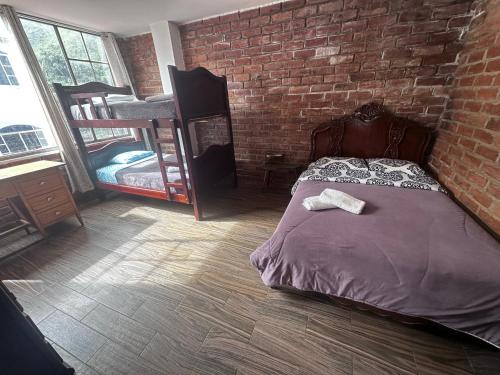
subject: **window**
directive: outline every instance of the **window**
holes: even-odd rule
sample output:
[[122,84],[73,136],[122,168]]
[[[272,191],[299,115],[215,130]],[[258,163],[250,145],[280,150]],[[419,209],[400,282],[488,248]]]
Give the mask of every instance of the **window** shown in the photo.
[[[45,74],[49,83],[60,83],[64,85],[78,85],[88,82],[102,82],[114,86],[114,81],[104,47],[101,38],[97,35],[66,27],[28,18],[21,18],[22,25],[41,67]],[[115,138],[131,137],[130,129],[80,129],[81,133],[86,143],[98,142]]]
[[0,127],[0,155],[7,155],[17,153],[24,153],[47,148],[49,144],[42,129],[32,125],[9,125]]
[[25,154],[43,151],[55,150],[56,146],[49,121],[31,79],[25,62],[16,42],[2,20],[0,19],[0,126],[0,159],[13,158]]
[[66,85],[74,85],[94,81],[114,85],[114,81],[101,38],[97,35],[39,21],[25,18],[21,18],[21,22],[26,34],[49,83],[60,83]]
[[0,52],[0,85],[19,85],[19,83],[12,68],[10,61],[6,53],[1,51]]

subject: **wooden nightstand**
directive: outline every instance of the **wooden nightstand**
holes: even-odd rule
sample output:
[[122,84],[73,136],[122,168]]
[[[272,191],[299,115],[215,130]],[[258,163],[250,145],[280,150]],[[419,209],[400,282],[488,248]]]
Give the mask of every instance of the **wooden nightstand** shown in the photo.
[[274,162],[264,163],[264,169],[265,173],[264,178],[264,184],[267,188],[269,185],[272,172],[278,172],[280,171],[288,173],[292,172],[295,179],[297,179],[301,172],[304,167],[300,164],[296,163]]
[[[22,200],[25,209],[29,215],[25,218],[34,226],[38,229],[43,236],[47,235],[45,228],[62,220],[69,216],[75,215],[83,226],[82,218],[71,194],[65,182],[61,169],[64,163],[51,161],[38,161],[6,168],[0,170],[0,198],[4,198],[11,199],[17,196]],[[23,212],[23,208],[19,207],[19,212]]]

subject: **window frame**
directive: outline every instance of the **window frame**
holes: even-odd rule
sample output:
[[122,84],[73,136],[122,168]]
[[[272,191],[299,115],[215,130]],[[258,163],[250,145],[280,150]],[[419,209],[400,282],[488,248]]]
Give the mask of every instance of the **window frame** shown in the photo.
[[[64,58],[66,66],[69,72],[74,85],[79,85],[76,79],[73,68],[70,62],[72,61],[89,63],[91,67],[94,77],[94,81],[96,78],[95,70],[92,64],[100,64],[105,65],[110,69],[112,81],[112,86],[115,85],[115,79],[112,72],[108,58],[106,55],[106,62],[94,60],[91,59],[85,39],[82,34],[86,34],[101,38],[99,33],[60,23],[47,20],[21,13],[18,18],[34,22],[41,23],[52,27],[53,28]],[[67,53],[66,48],[60,34],[59,28],[67,29],[68,30],[78,32],[82,41],[88,59],[69,58]]]
[[[18,18],[44,24],[52,27],[53,28],[60,48],[64,57],[64,61],[74,85],[79,85],[72,67],[71,61],[89,63],[93,73],[96,83],[96,73],[93,64],[99,64],[106,65],[111,73],[112,85],[116,84],[115,78],[111,69],[111,65],[107,55],[106,58],[106,62],[92,60],[83,34],[86,34],[94,36],[101,37],[99,33],[69,25],[37,17],[22,13],[20,13]],[[79,33],[83,45],[85,49],[85,53],[88,58],[88,60],[74,58],[69,58],[62,38],[60,34],[59,28],[61,28],[77,32]],[[88,128],[92,134],[93,140],[85,141],[85,144],[90,145],[98,143],[107,142],[114,140],[127,139],[133,138],[133,135],[130,129],[127,129],[129,135],[115,136],[99,139],[96,134],[94,128]]]

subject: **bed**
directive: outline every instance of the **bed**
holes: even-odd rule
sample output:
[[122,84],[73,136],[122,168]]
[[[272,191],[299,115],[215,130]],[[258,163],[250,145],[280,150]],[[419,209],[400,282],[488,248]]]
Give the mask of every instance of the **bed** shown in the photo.
[[[371,104],[362,107],[353,114],[334,121],[315,130],[312,136],[311,165],[300,177],[285,213],[272,237],[251,254],[251,262],[260,272],[263,282],[270,287],[319,293],[408,322],[432,322],[473,336],[500,348],[500,247],[497,241],[456,204],[444,189],[422,168],[431,149],[433,138],[432,130],[409,120],[394,116],[379,105]],[[339,209],[308,211],[301,205],[304,198],[320,194],[326,187],[340,190],[366,202],[362,215],[355,215]]]
[[[173,91],[171,96],[164,95],[142,101],[133,96],[130,87],[116,87],[94,82],[76,86],[65,86],[55,83],[54,87],[88,171],[98,191],[103,192],[109,190],[193,205],[196,221],[202,218],[201,193],[216,186],[228,177],[232,177],[233,185],[237,186],[237,178],[231,117],[228,98],[226,76],[219,77],[202,67],[189,71],[181,71],[170,65],[169,70]],[[211,144],[199,153],[192,129],[193,122],[201,124],[212,119],[223,119],[227,136],[223,144]],[[98,147],[94,144],[85,144],[81,129],[106,129],[132,129],[133,136],[106,142]],[[148,150],[155,152],[146,159],[119,165],[110,161],[120,154]]]

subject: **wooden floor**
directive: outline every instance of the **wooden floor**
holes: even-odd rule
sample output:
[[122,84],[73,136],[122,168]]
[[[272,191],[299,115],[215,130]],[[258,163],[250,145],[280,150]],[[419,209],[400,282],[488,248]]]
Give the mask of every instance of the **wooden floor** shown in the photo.
[[81,229],[73,219],[54,228],[50,240],[36,244],[0,265],[0,275],[62,357],[81,374],[365,374],[500,374],[500,353],[477,341],[444,332],[435,334],[423,329],[406,326],[363,312],[350,310],[320,298],[307,297],[268,289],[261,283],[258,273],[249,265],[249,254],[272,233],[282,214],[289,196],[241,190],[227,198],[214,197],[208,210],[211,220],[194,223],[190,207],[134,197],[121,196],[82,209],[86,227]]

